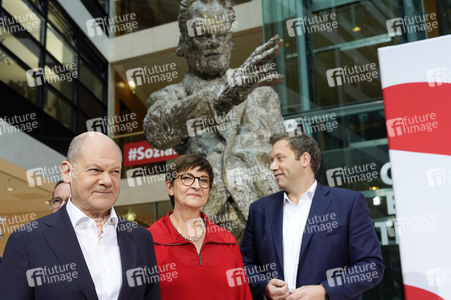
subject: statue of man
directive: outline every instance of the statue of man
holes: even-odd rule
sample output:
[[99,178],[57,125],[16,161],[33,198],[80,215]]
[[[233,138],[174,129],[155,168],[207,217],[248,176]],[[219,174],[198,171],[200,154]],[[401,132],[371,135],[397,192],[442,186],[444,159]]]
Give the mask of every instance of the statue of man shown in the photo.
[[189,68],[181,83],[170,85],[150,95],[147,101],[148,111],[144,121],[144,130],[148,143],[156,149],[165,149],[173,147],[179,154],[190,153],[201,153],[205,155],[213,167],[215,177],[209,200],[203,210],[214,222],[230,230],[240,242],[248,214],[250,203],[262,197],[278,191],[278,186],[269,169],[271,145],[268,138],[274,133],[284,132],[283,120],[280,110],[280,101],[278,96],[270,86],[280,83],[285,78],[276,72],[274,63],[269,63],[279,52],[283,41],[276,35],[253,52],[240,68],[234,70],[229,68],[231,53],[234,47],[231,28],[236,24],[234,11],[229,0],[182,0],[178,19],[181,35],[176,53],[186,58]]

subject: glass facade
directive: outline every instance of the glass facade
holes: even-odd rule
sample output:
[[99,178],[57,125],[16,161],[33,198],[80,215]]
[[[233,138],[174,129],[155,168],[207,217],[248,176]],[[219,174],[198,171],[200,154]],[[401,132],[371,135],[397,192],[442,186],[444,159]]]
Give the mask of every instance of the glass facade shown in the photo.
[[[81,1],[102,29],[110,38],[132,33],[172,22],[177,21],[178,11],[181,0],[162,0],[148,1],[140,0],[118,1],[96,0],[81,0]],[[232,2],[235,5],[253,1],[251,0],[236,0]],[[125,27],[127,22],[131,26]]]
[[412,0],[396,1],[384,0],[362,1],[262,0],[265,41],[277,34],[283,38],[284,45],[277,59],[278,71],[287,78],[284,82],[275,88],[281,97],[282,109],[287,130],[302,132],[313,137],[318,141],[323,152],[322,166],[317,175],[319,182],[362,192],[366,197],[381,244],[386,267],[383,281],[375,288],[365,293],[362,299],[404,299],[398,243],[392,229],[396,211],[392,188],[381,84],[377,51],[381,47],[410,42],[446,34],[450,31],[450,1],[420,1]]
[[54,1],[1,0],[0,21],[0,92],[4,97],[1,102],[0,117],[36,113],[40,129],[29,134],[61,153],[66,155],[68,143],[74,135],[86,131],[86,120],[96,117],[106,117],[106,96],[108,63],[59,5]]

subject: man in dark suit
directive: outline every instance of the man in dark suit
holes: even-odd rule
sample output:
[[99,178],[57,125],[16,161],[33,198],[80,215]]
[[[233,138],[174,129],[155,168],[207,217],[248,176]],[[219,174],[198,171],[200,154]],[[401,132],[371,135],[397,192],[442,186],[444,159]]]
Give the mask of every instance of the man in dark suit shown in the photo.
[[319,168],[321,160],[321,153],[315,140],[305,135],[291,137],[285,134],[271,136],[271,143],[273,144],[271,169],[282,191],[263,198],[251,204],[241,249],[247,275],[254,299],[360,299],[360,295],[366,290],[374,286],[382,280],[384,266],[379,241],[373,226],[366,200],[362,194],[349,190],[322,186],[313,178]]
[[67,160],[62,163],[62,173],[64,180],[70,184],[72,198],[57,212],[34,221],[30,226],[24,226],[27,230],[18,229],[10,236],[4,252],[4,260],[0,268],[0,299],[16,300],[35,299],[62,299],[66,300],[93,299],[160,299],[159,283],[152,237],[148,230],[134,223],[118,218],[113,207],[119,195],[122,155],[118,146],[108,136],[98,133],[84,133],[74,138],[70,144]]

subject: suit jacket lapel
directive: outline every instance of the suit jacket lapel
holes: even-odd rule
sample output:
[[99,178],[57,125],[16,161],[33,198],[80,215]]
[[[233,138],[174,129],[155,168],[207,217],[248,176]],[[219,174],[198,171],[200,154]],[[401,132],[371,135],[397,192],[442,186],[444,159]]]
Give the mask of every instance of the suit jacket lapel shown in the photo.
[[[331,198],[326,195],[330,192],[324,188],[321,184],[317,183],[317,186],[314,197],[313,197],[311,206],[310,211],[308,216],[308,220],[310,220],[314,219],[314,216],[320,216],[324,215],[331,202]],[[299,263],[298,272],[299,275],[299,270],[302,266],[301,262],[303,261],[304,257],[307,253],[306,249],[311,241],[312,237],[315,233],[308,233],[304,231],[301,247]],[[308,221],[307,222],[306,226],[308,225]]]
[[76,263],[76,270],[78,274],[77,278],[72,279],[78,285],[85,295],[87,299],[98,299],[95,288],[94,282],[93,282],[73,227],[71,223],[65,206],[55,214],[55,218],[46,222],[46,225],[51,227],[51,229],[42,234],[59,261],[61,265],[72,263]]
[[[281,270],[283,270],[283,228],[282,230],[283,224],[283,203],[284,191],[276,193],[270,203],[267,207],[268,211],[267,215],[271,216],[270,217],[272,231],[271,229],[270,232],[274,236],[272,236],[277,257],[278,261],[278,265],[281,266]],[[281,273],[282,277],[283,277],[283,272]]]
[[125,219],[119,218],[118,226],[117,231],[117,236],[118,244],[120,251],[122,271],[122,286],[119,295],[119,299],[129,299],[127,295],[130,289],[126,275],[127,270],[137,268],[137,242],[130,233],[131,232],[121,229],[125,228]]

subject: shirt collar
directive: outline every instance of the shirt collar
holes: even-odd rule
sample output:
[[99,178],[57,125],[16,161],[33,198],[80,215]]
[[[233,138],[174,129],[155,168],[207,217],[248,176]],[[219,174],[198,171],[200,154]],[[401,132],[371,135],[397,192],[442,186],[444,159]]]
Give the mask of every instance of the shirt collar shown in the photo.
[[[311,200],[313,199],[317,186],[317,182],[315,179],[314,182],[306,192],[300,197],[299,202],[300,204],[302,200],[302,199],[306,199]],[[288,197],[285,191],[284,193],[284,204],[288,204],[289,203],[294,204]]]
[[[71,199],[70,197],[66,205],[67,211],[68,214],[73,227],[75,228],[78,225],[82,223],[91,220],[95,221],[93,220],[95,219],[90,218],[77,207],[72,203]],[[118,218],[113,206],[110,211],[110,214],[108,220],[105,224],[112,224],[116,230],[118,222]]]

